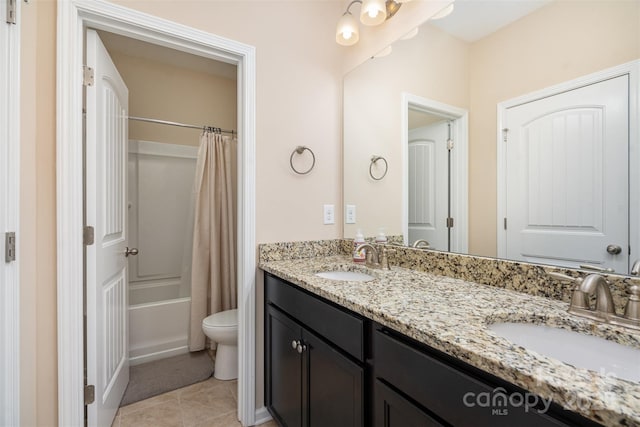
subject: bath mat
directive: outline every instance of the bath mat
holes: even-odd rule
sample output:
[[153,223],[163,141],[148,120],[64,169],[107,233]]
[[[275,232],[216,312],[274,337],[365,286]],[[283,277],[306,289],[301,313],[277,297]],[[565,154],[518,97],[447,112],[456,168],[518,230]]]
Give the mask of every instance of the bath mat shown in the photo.
[[213,362],[206,351],[197,352],[184,354],[131,367],[130,372],[130,379],[122,400],[120,407],[142,400],[208,379],[212,375],[214,368]]

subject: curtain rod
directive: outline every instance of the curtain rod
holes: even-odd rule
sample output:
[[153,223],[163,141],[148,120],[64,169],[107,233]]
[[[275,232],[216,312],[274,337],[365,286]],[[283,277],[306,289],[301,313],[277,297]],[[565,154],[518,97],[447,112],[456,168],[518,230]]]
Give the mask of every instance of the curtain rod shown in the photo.
[[210,126],[199,126],[188,124],[163,120],[147,118],[130,116],[127,118],[130,120],[146,122],[161,124],[182,127],[186,128],[201,129],[199,130],[208,129],[219,129],[223,133],[238,134],[233,130],[228,130]]

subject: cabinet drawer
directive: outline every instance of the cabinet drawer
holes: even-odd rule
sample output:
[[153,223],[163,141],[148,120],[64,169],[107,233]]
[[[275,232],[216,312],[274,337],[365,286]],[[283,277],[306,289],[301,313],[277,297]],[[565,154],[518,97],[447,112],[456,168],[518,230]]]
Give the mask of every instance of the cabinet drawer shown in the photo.
[[309,294],[302,290],[297,288],[285,281],[266,272],[265,277],[265,296],[267,303],[277,306],[307,327],[334,344],[361,362],[364,360],[364,322],[362,318]]
[[430,416],[421,409],[379,380],[375,380],[375,427],[442,427],[442,424]]
[[376,329],[374,337],[375,377],[384,379],[449,424],[456,426],[472,425],[477,426],[561,426],[566,424],[540,413],[534,408],[525,408],[524,404],[511,405],[508,398],[513,394],[518,394],[514,398],[516,402],[527,397],[525,392],[510,392],[502,388],[497,388],[467,374],[396,338],[385,330]]

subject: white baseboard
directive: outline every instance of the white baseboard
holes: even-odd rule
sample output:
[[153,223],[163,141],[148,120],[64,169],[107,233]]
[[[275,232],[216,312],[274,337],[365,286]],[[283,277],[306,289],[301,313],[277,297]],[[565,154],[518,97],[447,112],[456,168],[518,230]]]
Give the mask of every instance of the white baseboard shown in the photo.
[[266,407],[262,407],[257,409],[255,413],[255,426],[265,423],[271,420],[272,418]]
[[153,361],[188,353],[189,351],[187,346],[183,346],[181,347],[173,348],[165,350],[154,352],[132,357],[129,358],[129,362],[130,366],[134,366]]

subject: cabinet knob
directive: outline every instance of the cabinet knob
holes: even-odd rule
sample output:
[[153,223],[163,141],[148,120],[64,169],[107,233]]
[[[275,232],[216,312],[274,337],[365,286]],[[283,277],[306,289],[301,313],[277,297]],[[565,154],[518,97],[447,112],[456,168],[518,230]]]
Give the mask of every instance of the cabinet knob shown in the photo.
[[291,344],[291,345],[293,349],[297,349],[297,348],[300,344],[301,343],[297,340],[293,340]]
[[307,350],[307,346],[303,344],[299,343],[297,347],[297,352],[300,354]]

